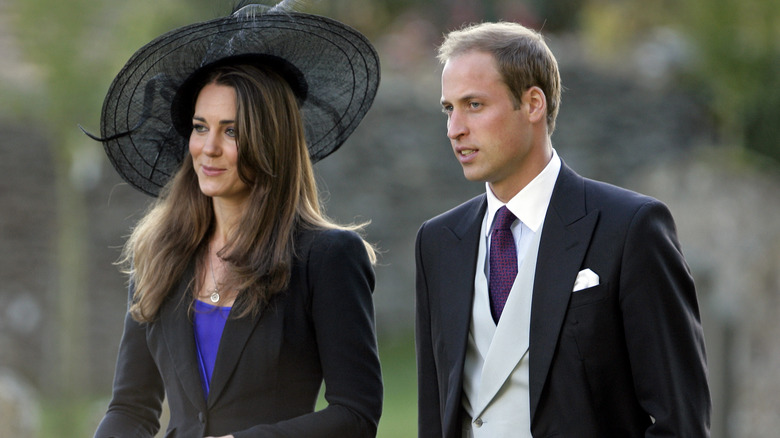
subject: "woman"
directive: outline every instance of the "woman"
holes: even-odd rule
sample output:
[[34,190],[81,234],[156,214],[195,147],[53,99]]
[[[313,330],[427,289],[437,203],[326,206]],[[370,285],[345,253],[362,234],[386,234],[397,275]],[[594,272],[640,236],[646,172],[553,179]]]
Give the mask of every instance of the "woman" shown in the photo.
[[[104,104],[101,138],[115,167],[126,180],[144,192],[160,195],[125,244],[124,260],[130,267],[130,304],[118,358],[112,399],[95,437],[151,437],[158,431],[162,400],[165,396],[171,412],[166,437],[351,437],[375,436],[381,410],[382,386],[377,350],[372,299],[374,250],[355,233],[358,227],[339,227],[321,214],[311,163],[333,152],[355,128],[373,100],[379,80],[377,55],[362,35],[337,22],[310,15],[243,8],[229,17],[186,27],[160,37],[137,52],[114,81]],[[317,396],[324,381],[327,408],[314,413]],[[189,154],[180,152],[185,141]]]

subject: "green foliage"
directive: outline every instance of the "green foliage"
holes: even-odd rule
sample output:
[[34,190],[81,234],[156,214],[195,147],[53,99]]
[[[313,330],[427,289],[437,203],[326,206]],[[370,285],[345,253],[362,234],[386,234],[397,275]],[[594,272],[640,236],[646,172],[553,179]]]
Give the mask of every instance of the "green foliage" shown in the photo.
[[134,2],[89,0],[70,0],[66,2],[53,0],[14,0],[10,7],[14,19],[12,27],[28,61],[34,64],[42,76],[41,93],[25,108],[30,114],[44,117],[52,136],[59,137],[63,131],[74,130],[76,124],[97,121],[103,97],[113,76],[136,49],[153,37],[172,27],[192,21],[199,14],[203,19],[216,15],[206,0],[193,1],[177,0],[138,0]]
[[583,9],[582,31],[595,53],[610,54],[614,57],[625,56],[626,52],[655,28],[662,27],[673,28],[688,41],[692,49],[688,62],[691,67],[677,78],[693,92],[704,97],[716,119],[723,142],[745,147],[780,161],[780,129],[776,120],[780,110],[780,16],[780,2],[773,0],[690,0],[646,2],[638,0],[616,2],[608,0],[590,0]]
[[726,139],[772,157],[780,163],[780,131],[777,127],[777,116],[780,112],[780,26],[780,3],[769,0],[686,0],[682,15],[678,19],[678,27],[693,39],[697,50],[697,59],[695,79],[711,91],[713,109],[724,129]]
[[580,24],[579,20],[580,16],[580,12],[583,2],[579,0],[533,0],[529,2],[535,13],[543,23],[543,30],[546,32],[551,32],[555,33],[571,31],[579,28]]
[[51,131],[59,131],[64,122],[63,114],[83,114],[87,103],[95,99],[89,99],[90,94],[94,95],[86,85],[94,82],[90,63],[77,62],[83,57],[81,51],[82,34],[89,24],[90,15],[76,11],[92,11],[89,0],[74,0],[70,2],[56,2],[47,0],[16,1],[11,7],[15,14],[16,19],[13,27],[28,59],[37,66],[42,75],[43,83],[41,87],[45,92],[42,110],[48,122],[52,124]]

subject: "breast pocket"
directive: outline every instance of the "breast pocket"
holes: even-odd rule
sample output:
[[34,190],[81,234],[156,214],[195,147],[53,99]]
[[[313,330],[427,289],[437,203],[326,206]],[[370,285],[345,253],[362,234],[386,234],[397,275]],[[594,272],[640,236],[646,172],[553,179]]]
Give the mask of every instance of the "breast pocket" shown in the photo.
[[572,293],[569,305],[569,309],[573,309],[602,301],[607,298],[608,290],[608,285],[607,283],[601,284],[588,288],[577,291]]
[[594,363],[610,357],[610,353],[615,347],[614,340],[620,330],[620,311],[616,300],[610,296],[610,288],[608,283],[603,283],[599,285],[572,293],[564,325],[564,337],[574,342],[580,358]]

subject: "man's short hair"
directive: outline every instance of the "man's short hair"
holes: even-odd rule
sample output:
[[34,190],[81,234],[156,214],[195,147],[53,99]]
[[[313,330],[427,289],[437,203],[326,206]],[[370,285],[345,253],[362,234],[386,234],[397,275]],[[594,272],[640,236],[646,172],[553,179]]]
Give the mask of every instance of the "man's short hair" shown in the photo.
[[543,37],[540,33],[516,23],[508,22],[488,22],[468,26],[447,34],[438,51],[438,58],[443,64],[449,59],[471,51],[479,51],[492,54],[497,64],[497,70],[510,90],[517,106],[519,107],[523,93],[534,85],[538,87],[545,93],[547,108],[547,120],[548,132],[551,136],[554,129],[560,103],[561,83],[557,60],[545,42]]

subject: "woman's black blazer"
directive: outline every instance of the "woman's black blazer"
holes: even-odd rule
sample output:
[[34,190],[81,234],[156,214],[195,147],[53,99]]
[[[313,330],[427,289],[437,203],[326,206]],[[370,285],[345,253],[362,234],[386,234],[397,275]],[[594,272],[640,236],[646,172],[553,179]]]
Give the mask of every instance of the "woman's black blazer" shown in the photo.
[[[208,401],[204,397],[201,385],[190,309],[192,269],[162,306],[154,323],[139,324],[127,316],[119,352],[110,406],[94,437],[153,437],[158,430],[163,397],[167,398],[171,416],[165,437],[199,437],[232,434],[237,437],[375,437],[382,406],[382,381],[376,341],[373,301],[374,273],[361,238],[350,230],[302,231],[296,240],[296,256],[288,289],[275,297],[257,317],[229,318],[223,333],[215,365]],[[322,381],[328,406],[321,411],[313,412]]]

